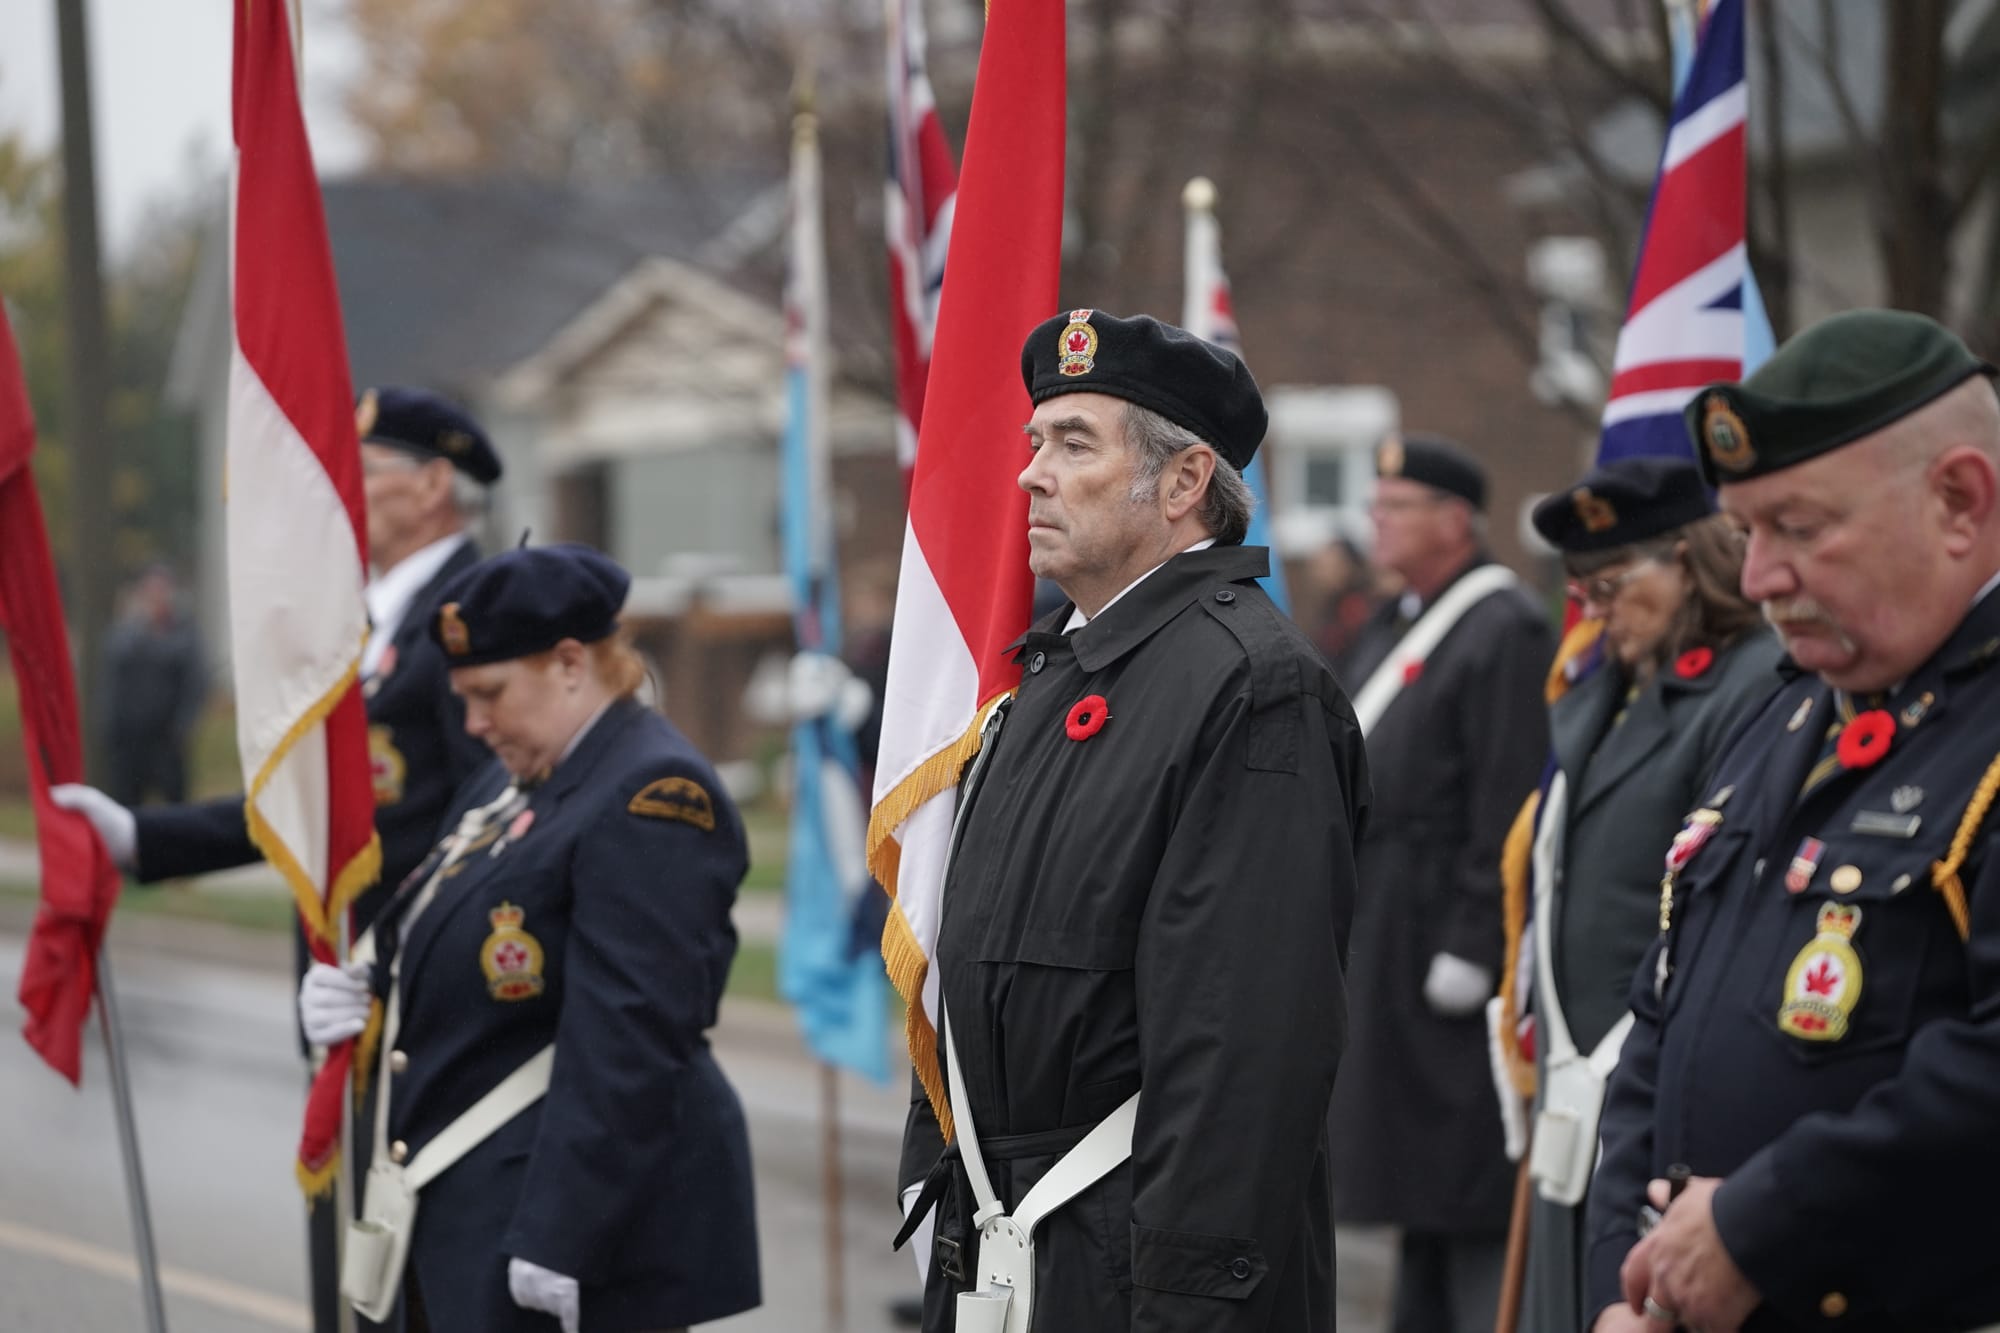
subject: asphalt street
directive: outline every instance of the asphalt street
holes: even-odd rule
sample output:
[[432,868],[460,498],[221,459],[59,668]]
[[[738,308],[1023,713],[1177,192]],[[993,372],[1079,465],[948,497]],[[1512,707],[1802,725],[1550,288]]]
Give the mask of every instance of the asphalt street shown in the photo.
[[[251,1333],[306,1329],[303,1206],[290,1169],[306,1081],[291,1029],[292,992],[283,937],[173,930],[137,921],[114,926],[112,955],[170,1325],[178,1333]],[[841,1078],[845,1323],[837,1324],[827,1306],[819,1070],[805,1057],[786,1010],[731,1001],[716,1034],[717,1051],[749,1109],[756,1164],[765,1306],[710,1327],[730,1333],[888,1333],[888,1303],[915,1289],[911,1259],[891,1252],[893,1175],[904,1102],[902,1090]],[[0,1333],[122,1333],[143,1328],[128,1209],[104,1054],[92,1024],[81,1090],[71,1088],[18,1039],[0,1039]],[[1379,1324],[1387,1242],[1376,1236],[1342,1233],[1342,1329],[1368,1333]],[[19,922],[0,929],[0,985],[12,1002],[23,948]]]

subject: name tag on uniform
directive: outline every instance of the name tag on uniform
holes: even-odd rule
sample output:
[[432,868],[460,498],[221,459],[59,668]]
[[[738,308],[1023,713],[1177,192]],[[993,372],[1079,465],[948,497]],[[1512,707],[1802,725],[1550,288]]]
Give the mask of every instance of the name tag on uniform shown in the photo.
[[1850,831],[1859,834],[1907,839],[1915,837],[1921,825],[1921,815],[1904,815],[1875,811],[1863,811],[1856,814],[1850,826]]

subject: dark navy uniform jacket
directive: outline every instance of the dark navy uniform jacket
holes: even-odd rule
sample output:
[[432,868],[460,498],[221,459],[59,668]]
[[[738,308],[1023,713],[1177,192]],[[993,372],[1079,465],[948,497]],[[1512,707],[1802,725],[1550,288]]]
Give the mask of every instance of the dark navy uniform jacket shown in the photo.
[[[441,820],[463,782],[492,759],[485,746],[465,733],[463,704],[450,690],[445,656],[425,631],[444,585],[480,559],[476,544],[466,540],[410,602],[377,674],[363,684],[376,798],[376,824],[383,850],[382,888],[369,889],[354,904],[356,932],[365,929],[398,884],[422,861],[438,837]],[[210,872],[255,862],[261,855],[248,837],[241,794],[195,804],[137,808],[137,879],[144,882]]]
[[[431,1333],[553,1333],[555,1319],[515,1307],[505,1277],[510,1255],[579,1279],[583,1329],[598,1333],[663,1329],[724,1318],[760,1301],[749,1145],[743,1113],[707,1042],[737,943],[729,912],[748,861],[741,821],[706,760],[664,718],[629,699],[612,705],[531,797],[524,813],[491,828],[447,875],[400,945],[400,1033],[387,1067],[390,1141],[408,1157],[546,1044],[556,1043],[549,1093],[447,1170],[422,1192],[408,1275],[420,1286]],[[497,797],[511,780],[496,761],[464,789],[451,818]],[[413,881],[380,918],[377,946],[390,946],[417,892]]]
[[[1669,930],[1643,960],[1630,994],[1636,1021],[1611,1084],[1602,1124],[1604,1155],[1589,1198],[1586,1269],[1590,1312],[1619,1300],[1618,1267],[1631,1245],[1646,1182],[1677,1162],[1724,1181],[1715,1196],[1715,1220],[1729,1254],[1766,1300],[1746,1329],[1956,1330],[2000,1320],[2000,1260],[1995,1260],[1993,1210],[2000,1197],[2000,891],[1993,819],[1970,833],[1961,875],[1970,906],[1970,940],[1962,940],[1932,870],[1947,857],[1982,778],[2000,754],[2000,597],[1986,596],[1940,652],[1884,703],[1899,723],[1887,754],[1871,766],[1842,771],[1800,801],[1799,793],[1821,753],[1837,698],[1817,677],[1797,676],[1743,726],[1704,794],[1714,828],[1677,875]],[[1656,995],[1661,955],[1669,971]]]

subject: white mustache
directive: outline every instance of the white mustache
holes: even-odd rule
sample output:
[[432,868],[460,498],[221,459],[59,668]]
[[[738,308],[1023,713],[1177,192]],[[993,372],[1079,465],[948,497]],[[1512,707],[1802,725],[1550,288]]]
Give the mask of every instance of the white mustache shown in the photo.
[[1766,620],[1775,626],[1811,622],[1820,622],[1837,629],[1831,617],[1815,599],[1804,596],[1767,600],[1760,605]]

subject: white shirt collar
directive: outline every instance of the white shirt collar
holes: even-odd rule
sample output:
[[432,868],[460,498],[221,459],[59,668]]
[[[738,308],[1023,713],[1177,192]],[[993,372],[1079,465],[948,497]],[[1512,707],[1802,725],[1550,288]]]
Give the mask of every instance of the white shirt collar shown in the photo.
[[552,768],[567,760],[612,705],[619,701],[616,697],[602,705],[579,727],[564,748]]
[[2000,583],[2000,571],[1997,572],[1984,583],[1975,596],[1972,605],[1976,608]]
[[[1100,616],[1119,600],[1136,588],[1167,562],[1162,562],[1140,576],[1106,603],[1098,612]],[[1073,608],[1072,613],[1062,632],[1066,634],[1072,632],[1094,618],[1084,615],[1080,609]],[[1180,554],[1206,549],[1216,544],[1212,537],[1197,542],[1185,548]]]
[[449,535],[421,548],[371,580],[363,591],[371,626],[361,663],[361,672],[364,677],[375,674],[384,653],[396,634],[412,600],[435,576],[462,544],[469,540],[468,534],[462,531]]

